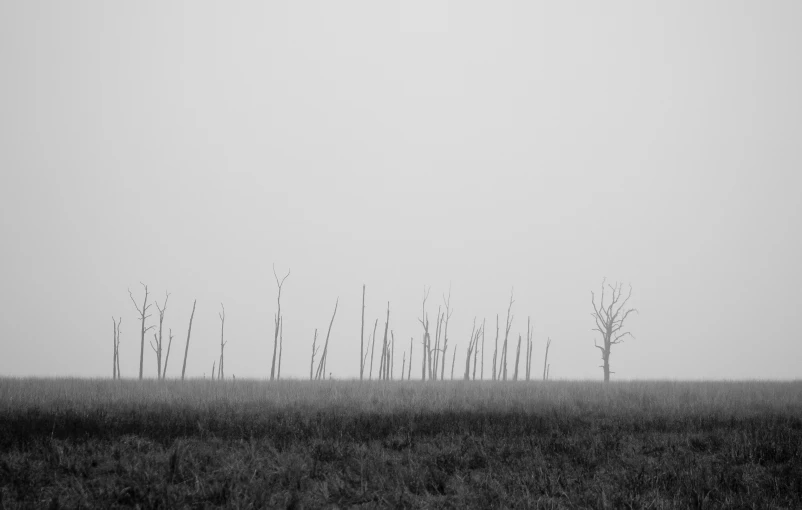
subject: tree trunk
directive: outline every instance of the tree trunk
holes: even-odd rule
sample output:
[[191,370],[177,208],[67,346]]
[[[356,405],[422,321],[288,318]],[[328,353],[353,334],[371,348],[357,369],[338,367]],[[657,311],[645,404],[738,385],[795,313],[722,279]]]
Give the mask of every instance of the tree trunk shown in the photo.
[[193,305],[192,313],[190,318],[185,349],[185,353],[183,361],[182,372],[181,378],[183,382],[185,378],[185,374],[190,340],[192,324],[194,316],[196,305],[196,300],[194,300]]
[[360,350],[360,380],[363,380],[364,366],[364,325],[365,303],[365,295],[366,287],[363,283],[362,309],[361,320]]
[[513,380],[516,381],[518,380],[518,376],[520,356],[522,338],[520,334],[519,335],[519,340],[517,346],[516,357],[515,362],[514,375]]

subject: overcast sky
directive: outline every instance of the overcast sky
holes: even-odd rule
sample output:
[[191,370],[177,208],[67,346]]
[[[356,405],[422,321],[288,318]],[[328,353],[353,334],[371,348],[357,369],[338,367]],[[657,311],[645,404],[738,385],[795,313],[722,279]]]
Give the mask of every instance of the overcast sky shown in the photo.
[[[544,341],[550,335],[552,377],[602,379],[599,354],[593,345],[590,293],[604,278],[632,285],[631,339],[612,352],[613,379],[800,378],[802,353],[802,58],[802,2],[790,1],[552,2],[399,1],[137,2],[17,0],[0,2],[0,375],[111,376],[113,317],[122,317],[121,368],[124,377],[138,375],[139,327],[128,289],[141,301],[143,281],[160,303],[171,292],[165,320],[175,337],[168,376],[179,375],[192,301],[198,299],[187,373],[207,377],[219,354],[220,302],[226,307],[226,373],[240,377],[269,377],[276,289],[271,267],[291,272],[284,289],[284,376],[307,377],[313,332],[324,335],[337,297],[340,304],[331,334],[329,370],[338,378],[358,376],[361,290],[367,284],[366,337],[390,300],[398,367],[414,336],[413,374],[420,375],[421,301],[424,285],[432,287],[428,308],[431,323],[450,285],[453,309],[449,345],[456,345],[459,375],[474,317],[487,319],[485,376],[489,377],[496,313],[504,317],[511,288],[515,291],[511,337],[525,334],[527,315],[534,325],[535,373],[542,370]],[[154,354],[146,344],[145,376],[156,375]]]

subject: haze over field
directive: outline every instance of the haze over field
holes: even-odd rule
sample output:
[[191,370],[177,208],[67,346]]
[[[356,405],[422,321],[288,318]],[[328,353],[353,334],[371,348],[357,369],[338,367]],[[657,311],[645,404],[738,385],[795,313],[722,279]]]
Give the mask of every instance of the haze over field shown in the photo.
[[[511,286],[516,290],[511,335],[525,334],[527,315],[533,317],[536,368],[549,335],[552,378],[602,378],[598,351],[593,346],[590,294],[606,278],[634,286],[631,304],[641,311],[627,322],[635,337],[611,353],[612,378],[799,379],[802,354],[802,201],[802,61],[802,3],[791,1],[752,3],[678,1],[651,6],[641,2],[354,2],[43,2],[0,2],[0,360],[0,375],[111,376],[112,316],[122,316],[121,368],[124,378],[137,376],[139,357],[138,321],[127,288],[140,300],[142,280],[161,304],[166,290],[172,293],[164,323],[175,335],[168,377],[178,375],[192,301],[198,299],[187,373],[207,376],[219,352],[219,303],[226,304],[226,375],[269,377],[276,289],[271,267],[293,270],[283,289],[284,377],[307,377],[313,330],[325,333],[336,298],[340,297],[327,363],[336,378],[358,376],[361,285],[367,284],[366,330],[390,303],[398,370],[411,335],[415,337],[413,375],[420,375],[420,309],[424,285],[431,285],[430,320],[451,285],[453,308],[449,345],[458,344],[457,375],[475,316],[487,319],[487,345],[493,339],[495,313],[503,323]],[[145,375],[156,376],[155,356],[146,345]]]

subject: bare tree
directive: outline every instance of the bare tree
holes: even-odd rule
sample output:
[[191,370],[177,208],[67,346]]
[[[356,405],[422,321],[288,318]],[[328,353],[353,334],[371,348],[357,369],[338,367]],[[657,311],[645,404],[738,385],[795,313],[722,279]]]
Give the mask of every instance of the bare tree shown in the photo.
[[483,319],[482,332],[482,345],[481,350],[482,354],[481,363],[481,369],[480,380],[484,380],[484,369],[485,347],[485,319]]
[[134,299],[129,288],[128,291],[132,302],[140,315],[141,327],[141,343],[140,358],[139,379],[143,379],[144,353],[144,343],[145,333],[151,329],[152,329],[156,326],[145,327],[145,320],[151,316],[147,314],[148,309],[151,305],[147,304],[149,294],[147,285],[140,282],[143,287],[144,287],[145,295],[142,308],[139,307]]
[[[601,297],[599,305],[595,304],[595,295],[591,290],[593,311],[592,315],[597,326],[592,331],[597,331],[602,335],[603,345],[599,345],[594,338],[594,344],[601,352],[603,363],[604,381],[609,382],[610,374],[615,372],[610,372],[609,359],[612,346],[623,342],[624,337],[628,335],[634,338],[629,331],[623,331],[625,321],[629,314],[633,312],[638,313],[635,308],[625,308],[632,294],[632,288],[630,284],[628,295],[623,299],[622,284],[618,283],[612,285],[606,284],[606,279],[603,279]],[[605,306],[605,287],[609,288],[612,292],[609,303]]]
[[[448,335],[448,326],[450,318],[454,311],[450,308],[451,288],[449,285],[449,292],[448,297],[443,296],[446,310],[444,311],[445,322],[443,334],[443,356],[444,358],[447,349]],[[444,371],[444,362],[442,367],[441,365],[441,379],[443,379]]]
[[526,363],[526,380],[529,381],[531,374],[531,366],[533,350],[533,341],[532,343],[533,329],[531,325],[530,326],[531,321],[529,316],[527,319],[527,340]]
[[545,352],[544,363],[543,381],[547,380],[548,358],[549,346],[550,348],[551,341],[550,336],[547,340]]
[[513,296],[513,292],[511,289],[511,294],[509,306],[507,315],[505,335],[502,352],[502,360],[503,380],[506,381],[507,379],[507,364],[508,342],[509,333],[511,328],[511,325],[514,318],[511,314],[511,308],[514,301]]
[[218,380],[224,380],[224,347],[228,343],[224,341],[224,333],[225,311],[223,304],[221,302],[221,308],[222,310],[219,315],[221,322],[221,341],[220,346],[221,348],[220,359],[218,367]]
[[497,380],[498,375],[497,370],[498,341],[499,339],[499,317],[497,313],[496,322],[497,326],[496,330],[495,345],[493,356],[492,379],[493,381]]
[[[414,337],[411,337],[410,341],[409,360],[410,358],[409,365],[409,366],[407,370],[407,380],[411,380],[412,361],[413,357],[412,358],[413,352],[413,347]],[[402,374],[402,380],[403,378],[403,372]]]
[[283,355],[283,315],[280,319],[279,334],[279,352],[277,373],[276,376],[277,380],[280,380],[281,376],[281,371]]
[[170,327],[168,330],[168,335],[169,339],[168,342],[168,346],[164,362],[164,364],[162,376],[163,379],[166,379],[167,368],[168,366],[169,356],[171,348],[171,345],[173,337],[172,332]]
[[470,377],[470,370],[471,358],[473,350],[478,339],[478,331],[476,331],[476,316],[473,321],[472,332],[469,341],[467,352],[465,370],[463,379],[467,381]]
[[[422,378],[422,380],[426,381],[427,363],[427,358],[430,359],[429,352],[429,321],[426,312],[426,302],[428,298],[429,292],[424,285],[424,293],[422,309],[422,317],[418,320],[422,325],[424,330],[423,339]],[[429,368],[430,372],[431,368]]]
[[217,360],[213,361],[213,366],[211,372],[211,380],[214,381],[215,379],[215,373],[216,361]]
[[369,377],[369,379],[372,379],[372,371],[374,359],[375,347],[376,330],[378,321],[378,317],[375,321],[372,336],[371,359]]
[[395,348],[394,333],[391,329],[391,333],[390,366],[390,380],[394,380],[394,369],[395,365],[394,364]]
[[113,379],[115,380],[120,378],[119,365],[119,343],[120,333],[121,317],[116,321],[112,316],[114,329],[113,346]]
[[317,327],[314,332],[312,351],[310,366],[310,381],[313,380],[313,372],[314,362],[317,352],[319,349],[319,347],[316,348]]
[[454,374],[455,358],[458,344],[455,344],[455,345],[453,349],[452,361],[451,374],[451,380],[455,379],[454,378]]
[[163,378],[162,373],[162,348],[163,344],[162,340],[163,336],[163,320],[170,294],[166,292],[164,304],[161,308],[156,300],[154,302],[159,314],[159,320],[158,337],[155,333],[154,336],[155,345],[151,341],[151,346],[156,356],[157,364],[157,378],[159,379]]
[[405,380],[404,379],[404,374],[407,372],[405,371],[406,365],[406,351],[403,352],[402,362],[401,377],[401,381]]
[[440,361],[440,343],[443,330],[442,325],[444,317],[441,312],[441,306],[438,306],[435,331],[435,336],[434,347],[429,346],[429,355],[431,356],[432,366],[430,368],[429,375],[430,379],[435,380],[438,378],[438,364]]
[[339,299],[337,298],[335,305],[334,311],[331,319],[326,338],[322,354],[319,363],[316,375],[316,379],[325,378],[325,370],[326,366],[328,349],[330,334],[335,317],[338,306]]
[[280,330],[280,325],[282,316],[281,311],[281,303],[280,301],[282,288],[285,280],[290,274],[290,269],[285,277],[279,280],[275,270],[275,265],[273,265],[273,271],[276,281],[278,289],[277,298],[277,311],[275,315],[274,322],[275,327],[274,332],[274,346],[271,370],[271,375],[270,379],[274,381],[276,369],[276,358],[279,340]]
[[194,316],[196,305],[197,300],[193,300],[193,307],[190,319],[189,324],[186,343],[182,369],[182,373],[181,377],[182,381],[185,379],[185,375],[190,339],[192,324]]
[[518,374],[520,357],[522,338],[521,334],[519,334],[519,339],[518,341],[515,362],[514,373],[513,380],[516,381],[518,380]]
[[[479,348],[479,332],[477,332],[476,340],[473,351],[474,353],[473,372],[472,376],[473,380],[476,380],[477,360]],[[483,333],[484,324],[485,322],[483,318],[482,330],[479,330]]]
[[387,316],[386,320],[384,336],[383,340],[382,359],[380,370],[380,380],[384,380],[388,379],[389,375],[389,355],[388,332],[389,324],[390,308],[390,304],[388,300]]
[[360,380],[363,380],[363,376],[365,364],[364,343],[364,326],[365,304],[365,297],[366,285],[363,284],[362,306],[361,323],[360,350]]

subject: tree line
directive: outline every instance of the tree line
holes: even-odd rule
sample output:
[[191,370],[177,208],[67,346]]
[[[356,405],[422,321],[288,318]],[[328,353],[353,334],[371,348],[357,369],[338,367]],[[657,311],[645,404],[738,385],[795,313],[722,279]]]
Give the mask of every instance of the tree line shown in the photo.
[[[638,313],[635,308],[627,308],[632,292],[631,284],[625,297],[622,283],[609,284],[603,278],[598,305],[596,293],[591,291],[592,316],[596,325],[592,330],[601,335],[601,346],[596,339],[594,345],[601,353],[604,382],[610,381],[610,355],[613,346],[623,343],[624,339],[633,335],[625,329],[625,321],[631,313]],[[426,309],[431,288],[424,287],[421,314],[420,366],[421,380],[445,380],[449,339],[448,328],[453,311],[450,290],[438,307],[433,329]],[[519,333],[511,373],[508,359],[511,346],[510,333],[515,316],[512,312],[515,294],[511,290],[502,339],[499,318],[497,313],[490,372],[492,381],[506,381],[531,380],[534,348],[532,318],[527,316],[523,372],[519,373],[523,335]],[[172,329],[168,329],[165,351],[163,324],[170,294],[166,293],[161,306],[157,300],[149,304],[150,294],[147,284],[141,283],[144,290],[144,296],[140,305],[129,288],[129,296],[139,316],[140,349],[139,380],[143,378],[146,333],[153,331],[153,340],[149,342],[154,353],[158,379],[165,379],[173,338]],[[396,346],[394,331],[390,326],[391,307],[388,301],[377,367],[377,380],[411,380],[415,339],[411,336],[408,350],[402,348],[401,373],[395,376]],[[472,330],[467,342],[463,380],[471,380],[484,379],[485,361],[486,319],[479,324],[474,316]],[[375,320],[372,333],[365,344],[365,309],[366,287],[363,283],[360,336],[359,379],[373,380],[373,375],[379,319]],[[277,288],[277,310],[274,316],[274,329],[270,381],[281,379],[283,345],[283,317],[281,309],[281,293],[290,271],[281,279],[273,267]],[[309,374],[309,380],[326,380],[329,342],[339,302],[337,297],[324,342],[318,345],[318,330],[314,329]],[[221,302],[220,321],[220,355],[213,361],[211,379],[225,380],[225,307]],[[113,379],[121,378],[119,359],[120,334],[122,318],[113,318]],[[185,379],[192,327],[197,301],[195,299],[188,324],[181,375],[181,380]],[[550,370],[548,359],[551,337],[546,340],[542,379],[549,380]],[[454,342],[451,352],[450,380],[454,379],[458,343]],[[147,320],[152,317],[150,309],[154,303],[158,312],[158,324],[146,325]]]

